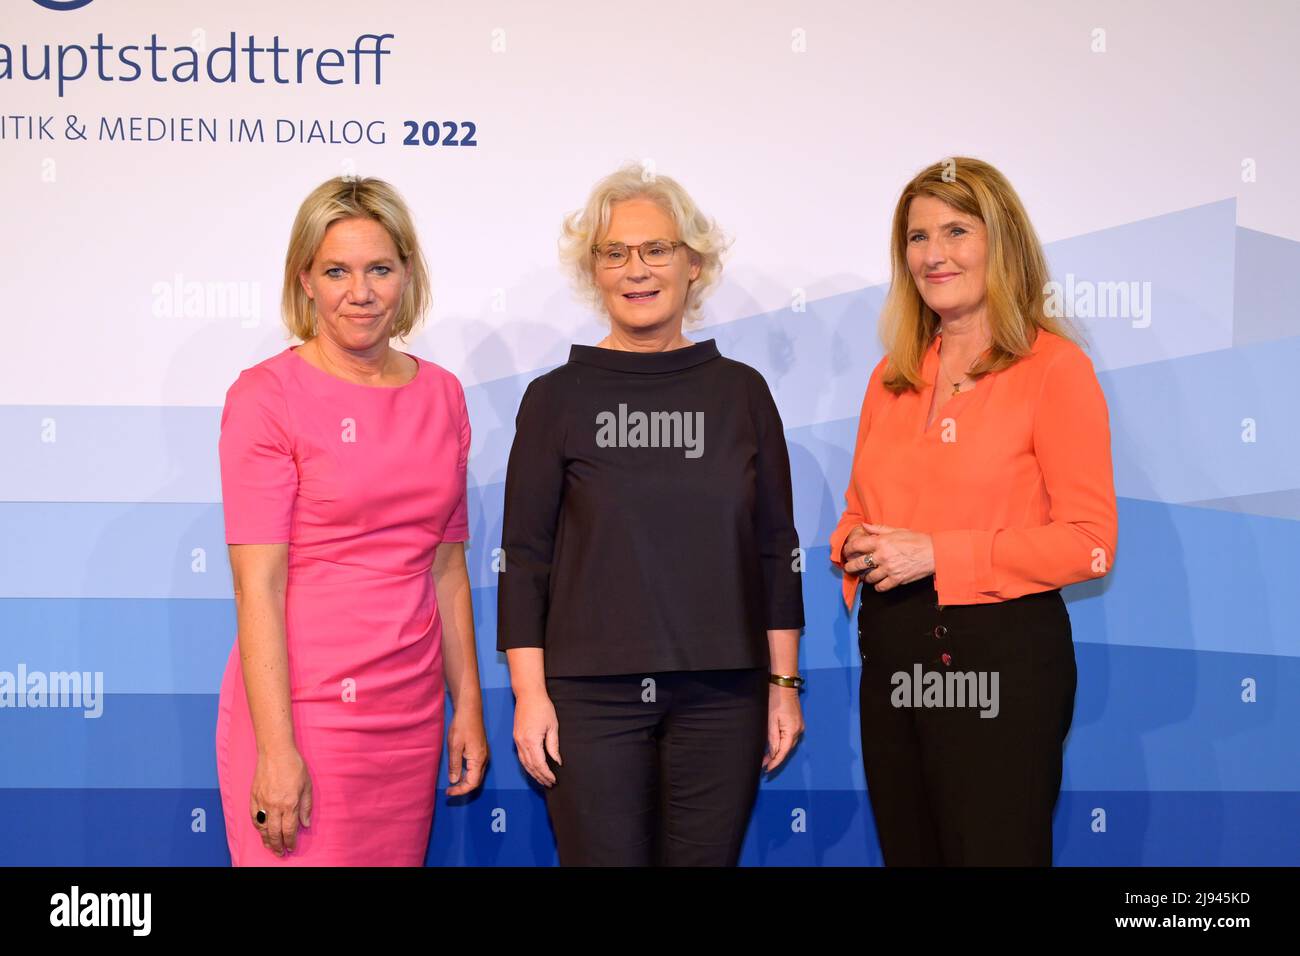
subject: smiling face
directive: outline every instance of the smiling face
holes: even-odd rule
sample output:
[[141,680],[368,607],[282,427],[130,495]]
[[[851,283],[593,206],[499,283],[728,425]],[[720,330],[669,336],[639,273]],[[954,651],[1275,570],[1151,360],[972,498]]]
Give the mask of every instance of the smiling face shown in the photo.
[[299,278],[308,297],[314,301],[317,315],[317,333],[342,348],[362,352],[390,338],[408,276],[391,237],[383,225],[371,219],[351,218],[337,221],[330,225],[309,267],[300,273]]
[[[655,330],[676,327],[680,331],[689,285],[699,276],[701,265],[699,256],[685,246],[678,246],[667,265],[647,267],[637,252],[630,251],[626,263],[616,268],[606,268],[598,261],[594,263],[595,278],[606,311],[614,324],[626,331],[644,334]],[[597,246],[614,240],[631,246],[657,239],[680,240],[671,216],[650,199],[636,198],[612,203],[608,230],[596,239]]]
[[961,212],[938,198],[923,195],[915,198],[909,203],[906,238],[906,257],[909,270],[922,298],[930,308],[945,320],[952,320],[978,311],[984,305],[986,288],[987,232],[979,218]]

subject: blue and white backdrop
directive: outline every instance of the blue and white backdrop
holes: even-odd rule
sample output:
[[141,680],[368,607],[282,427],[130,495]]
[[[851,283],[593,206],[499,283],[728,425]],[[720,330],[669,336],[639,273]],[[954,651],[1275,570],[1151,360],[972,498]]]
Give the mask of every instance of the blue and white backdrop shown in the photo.
[[[603,333],[571,295],[555,261],[559,223],[601,175],[632,159],[678,178],[737,241],[699,337],[766,374],[787,428],[806,571],[806,737],[784,771],[764,783],[742,857],[745,864],[879,864],[859,755],[854,632],[827,559],[827,539],[841,509],[859,402],[880,348],[874,328],[887,277],[887,226],[898,190],[918,168],[949,155],[975,155],[999,165],[1023,195],[1071,308],[1086,331],[1110,408],[1120,517],[1118,564],[1104,581],[1066,589],[1078,647],[1079,691],[1055,826],[1059,864],[1293,864],[1300,860],[1300,634],[1295,611],[1300,553],[1300,460],[1293,377],[1300,364],[1300,201],[1295,184],[1298,9],[1291,3],[990,3],[947,5],[661,1],[650,5],[486,3],[4,0],[0,32],[0,155],[6,187],[0,245],[0,455],[0,776],[0,864],[226,864],[213,749],[218,683],[235,631],[216,456],[220,402],[237,373],[284,348],[277,289],[291,216],[312,186],[342,172],[391,180],[414,209],[435,277],[433,312],[406,348],[450,368],[466,385],[473,430],[470,563],[492,764],[480,795],[437,805],[430,864],[551,864],[556,856],[542,800],[513,757],[508,673],[496,648],[491,550],[499,543],[503,476],[517,402],[528,380]],[[50,674],[80,674],[88,697],[60,702],[25,693]]]

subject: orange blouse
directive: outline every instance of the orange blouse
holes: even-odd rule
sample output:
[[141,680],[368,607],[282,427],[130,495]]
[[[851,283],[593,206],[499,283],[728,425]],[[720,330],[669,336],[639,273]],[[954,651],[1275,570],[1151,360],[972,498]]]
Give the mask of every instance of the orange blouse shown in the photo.
[[[971,388],[949,399],[925,428],[935,385],[894,394],[881,383],[888,355],[872,371],[862,407],[845,510],[830,540],[832,562],[842,568],[841,551],[850,531],[863,522],[929,533],[934,544],[934,583],[940,605],[985,604],[1057,588],[1106,574],[1114,562],[1117,533],[1108,410],[1089,357],[1073,342],[1041,329],[1029,355],[1002,371],[986,374]],[[941,334],[936,335],[922,362],[923,379],[933,384],[938,372]],[[860,579],[845,574],[842,593],[851,609]]]

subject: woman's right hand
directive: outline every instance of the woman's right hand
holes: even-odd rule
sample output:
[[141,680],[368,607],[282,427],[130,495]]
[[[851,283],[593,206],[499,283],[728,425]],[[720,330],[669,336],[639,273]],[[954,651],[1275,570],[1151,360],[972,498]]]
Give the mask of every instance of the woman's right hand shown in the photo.
[[514,729],[514,740],[519,760],[524,769],[540,784],[549,788],[555,784],[557,779],[545,760],[548,753],[558,764],[562,764],[559,751],[558,720],[552,701],[544,689],[535,689],[516,697]]
[[[312,803],[312,788],[310,776],[304,760],[296,749],[274,754],[259,754],[251,788],[249,812],[265,846],[279,856],[295,849],[299,825],[310,827]],[[260,808],[266,813],[265,824],[257,824],[257,812]]]

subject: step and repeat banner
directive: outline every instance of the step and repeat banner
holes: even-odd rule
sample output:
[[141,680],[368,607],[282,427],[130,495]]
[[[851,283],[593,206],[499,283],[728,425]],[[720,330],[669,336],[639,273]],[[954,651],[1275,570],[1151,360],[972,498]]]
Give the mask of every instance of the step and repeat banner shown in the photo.
[[842,507],[862,393],[882,350],[875,326],[887,284],[889,219],[901,188],[919,168],[952,155],[977,156],[1001,168],[1019,192],[1044,242],[1065,309],[1085,331],[1110,411],[1120,534],[1114,571],[1099,582],[1066,588],[1080,677],[1054,831],[1057,864],[1293,864],[1300,860],[1300,636],[1295,607],[1300,556],[1300,443],[1291,382],[1300,363],[1300,201],[1294,176],[1297,6],[991,2],[943,7],[847,2],[483,3],[3,0],[0,17],[0,160],[5,188],[0,266],[0,541],[0,864],[228,864],[214,750],[218,689],[236,629],[216,452],[221,402],[238,373],[286,348],[279,287],[291,220],[309,190],[333,175],[381,176],[409,202],[432,271],[432,310],[403,348],[446,367],[464,383],[472,426],[469,563],[491,764],[480,793],[438,801],[426,861],[433,865],[554,864],[557,852],[541,794],[514,757],[509,673],[496,647],[494,549],[500,545],[503,479],[519,400],[530,381],[606,331],[570,288],[556,256],[561,223],[601,177],[628,161],[676,178],[735,241],[695,337],[762,371],[780,408],[792,461],[797,529],[807,556],[801,665],[807,733],[785,768],[763,781],[741,860],[744,865],[874,865],[881,862],[859,754],[857,632],[827,552]]

